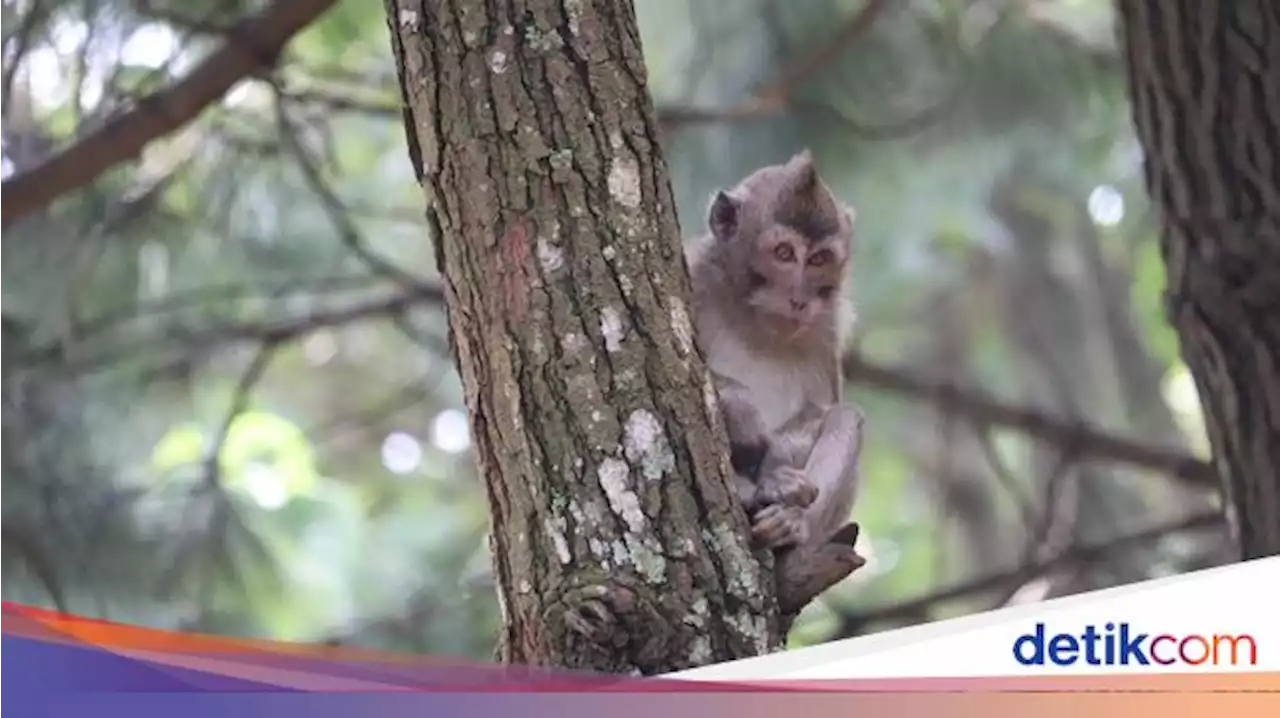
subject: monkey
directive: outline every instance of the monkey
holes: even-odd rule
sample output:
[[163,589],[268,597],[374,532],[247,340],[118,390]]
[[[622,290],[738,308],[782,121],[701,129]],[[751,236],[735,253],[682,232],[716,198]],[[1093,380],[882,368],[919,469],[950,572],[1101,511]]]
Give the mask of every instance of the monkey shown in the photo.
[[729,441],[735,491],[750,519],[753,545],[776,550],[820,545],[843,531],[857,496],[863,415],[855,406],[843,402],[839,356],[846,315],[842,289],[852,247],[854,209],[838,200],[817,173],[811,151],[804,149],[784,163],[760,168],[732,187],[712,193],[703,234],[686,245],[685,257],[691,280],[695,332],[719,398],[719,407]]
[[[847,522],[856,499],[863,418],[857,407],[843,401],[839,356],[844,326],[842,288],[851,250],[854,210],[836,199],[817,173],[811,153],[805,149],[782,164],[760,168],[731,188],[714,191],[707,211],[705,232],[685,245],[684,259],[690,278],[694,338],[710,372],[729,442],[735,492],[751,523],[752,547],[773,552],[780,634],[787,635],[797,614],[812,599],[865,562],[853,549],[858,536],[858,524]],[[617,609],[604,598],[591,598],[563,616],[574,632],[596,641],[616,619]]]

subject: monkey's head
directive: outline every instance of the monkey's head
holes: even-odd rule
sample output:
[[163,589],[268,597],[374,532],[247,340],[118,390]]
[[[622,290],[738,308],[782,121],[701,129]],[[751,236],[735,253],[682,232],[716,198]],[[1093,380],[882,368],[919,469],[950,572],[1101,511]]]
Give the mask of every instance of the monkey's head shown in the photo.
[[732,189],[718,191],[712,198],[707,218],[725,280],[736,299],[779,338],[798,338],[814,330],[830,326],[841,302],[841,288],[851,249],[853,210],[836,199],[818,175],[810,151],[804,150],[785,163],[757,170]]

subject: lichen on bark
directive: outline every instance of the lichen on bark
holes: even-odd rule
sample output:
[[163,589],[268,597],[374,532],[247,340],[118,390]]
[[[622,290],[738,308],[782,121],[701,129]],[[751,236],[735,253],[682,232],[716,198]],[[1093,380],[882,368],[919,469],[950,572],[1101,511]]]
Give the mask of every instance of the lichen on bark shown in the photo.
[[503,660],[649,674],[755,655],[781,647],[768,558],[750,552],[746,523],[728,479],[727,445],[706,368],[695,347],[688,312],[688,276],[630,0],[533,0],[505,3],[386,0],[392,44],[398,62],[410,158],[421,181],[445,290],[451,340],[466,396],[476,455],[491,509],[493,564],[504,613]]

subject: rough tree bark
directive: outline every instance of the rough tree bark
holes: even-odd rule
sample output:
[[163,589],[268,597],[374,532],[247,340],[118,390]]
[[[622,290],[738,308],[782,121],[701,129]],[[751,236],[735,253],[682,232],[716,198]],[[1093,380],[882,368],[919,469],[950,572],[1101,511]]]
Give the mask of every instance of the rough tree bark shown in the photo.
[[451,340],[465,390],[476,454],[488,491],[493,527],[491,549],[505,625],[498,652],[502,661],[649,674],[751,656],[781,647],[769,563],[749,551],[746,522],[728,482],[727,444],[710,382],[690,324],[688,280],[667,172],[661,152],[631,0],[517,0],[487,3],[385,0],[404,98],[410,156],[424,190],[446,291]]
[[1280,554],[1280,80],[1280,6],[1273,0],[1202,2],[1195,0],[1119,0],[1135,127],[1145,152],[1147,188],[1162,217],[1162,251],[1167,267],[1167,312],[1181,339],[1182,354],[1196,382],[1203,406],[1215,463],[1225,486],[1244,559]]

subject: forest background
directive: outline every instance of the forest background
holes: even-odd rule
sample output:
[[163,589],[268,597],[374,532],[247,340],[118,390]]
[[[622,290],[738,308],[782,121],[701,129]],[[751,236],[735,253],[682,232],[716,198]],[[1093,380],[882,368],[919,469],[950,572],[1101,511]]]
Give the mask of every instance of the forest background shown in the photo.
[[[487,514],[439,298],[405,278],[436,279],[434,253],[407,153],[385,11],[371,0],[294,1],[312,13],[271,70],[257,68],[167,136],[147,143],[139,159],[78,180],[74,193],[5,227],[3,250],[3,598],[148,626],[488,658],[499,622],[485,540]],[[869,418],[858,520],[868,564],[804,611],[790,641],[802,645],[1213,566],[1238,557],[1223,522],[1197,395],[1162,309],[1163,270],[1108,1],[637,0],[635,4],[684,235],[699,233],[710,192],[809,146],[834,190],[859,209],[849,296],[858,318],[845,367],[849,393]],[[6,0],[3,5],[3,171],[5,182],[89,141],[116,111],[189,73],[211,54],[236,42],[239,20],[266,3],[139,0]]]

